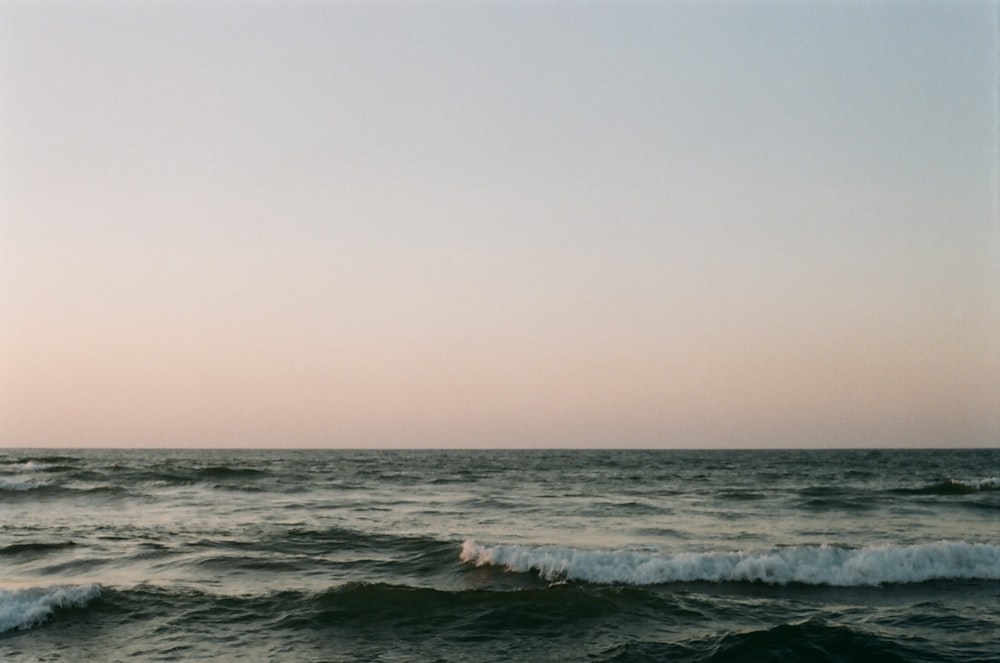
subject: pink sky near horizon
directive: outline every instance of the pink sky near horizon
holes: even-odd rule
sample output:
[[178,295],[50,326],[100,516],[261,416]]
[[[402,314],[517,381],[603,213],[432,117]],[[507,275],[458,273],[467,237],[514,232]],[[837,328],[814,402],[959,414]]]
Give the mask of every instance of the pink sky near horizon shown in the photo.
[[0,154],[0,446],[498,447],[993,446],[1000,444],[1000,229],[997,186],[999,4],[784,5],[432,3],[72,4],[43,2],[0,6]]

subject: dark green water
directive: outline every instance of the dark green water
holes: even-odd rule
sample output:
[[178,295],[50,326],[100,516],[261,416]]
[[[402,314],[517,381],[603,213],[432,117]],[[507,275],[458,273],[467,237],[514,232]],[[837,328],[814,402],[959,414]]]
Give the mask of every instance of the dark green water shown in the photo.
[[7,450],[0,460],[0,660],[176,661],[205,660],[316,661],[1000,661],[1000,450],[956,451],[65,451]]

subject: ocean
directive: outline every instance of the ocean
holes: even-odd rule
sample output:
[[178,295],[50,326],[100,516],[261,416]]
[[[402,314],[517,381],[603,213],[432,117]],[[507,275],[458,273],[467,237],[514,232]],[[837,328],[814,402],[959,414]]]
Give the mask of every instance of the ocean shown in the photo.
[[639,451],[0,450],[0,661],[872,661],[1000,661],[1000,449],[983,450]]

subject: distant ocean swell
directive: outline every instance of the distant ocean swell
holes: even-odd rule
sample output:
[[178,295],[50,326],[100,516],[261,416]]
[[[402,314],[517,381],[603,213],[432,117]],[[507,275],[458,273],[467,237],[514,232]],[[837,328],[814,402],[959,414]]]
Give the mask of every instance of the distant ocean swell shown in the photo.
[[[132,467],[115,463],[103,466],[83,465],[78,457],[58,455],[16,458],[0,463],[0,494],[33,492],[35,497],[43,495],[70,496],[80,493],[102,493],[141,494],[147,489],[167,485],[203,485],[214,489],[256,491],[267,490],[284,493],[300,492],[303,488],[300,483],[287,481],[298,473],[294,467],[276,471],[236,463],[195,466],[166,462],[150,466]],[[889,486],[876,490],[838,483],[817,484],[798,489],[800,496],[818,498],[857,498],[863,500],[877,496],[955,496],[1000,492],[1000,476],[925,479],[921,484],[917,476],[903,485]],[[403,473],[364,467],[346,477],[324,484],[327,489],[354,489],[374,479],[400,484],[419,482]],[[725,500],[758,500],[773,497],[775,493],[759,489],[720,488],[716,496]],[[434,484],[460,483],[478,478],[474,471],[464,470],[451,477],[436,477],[425,483]],[[684,495],[684,490],[662,489],[659,494]],[[306,474],[306,467],[297,469]]]
[[682,582],[754,582],[783,585],[792,583],[846,587],[903,584],[952,579],[1000,580],[1000,546],[960,542],[940,542],[903,546],[880,546],[852,549],[829,546],[787,548],[764,552],[720,552],[661,554],[625,551],[596,551],[555,547],[507,545],[485,546],[469,539],[462,546],[460,556],[463,561],[478,566],[498,566],[517,573],[537,572],[541,578],[550,581],[566,580],[610,584],[647,585]]

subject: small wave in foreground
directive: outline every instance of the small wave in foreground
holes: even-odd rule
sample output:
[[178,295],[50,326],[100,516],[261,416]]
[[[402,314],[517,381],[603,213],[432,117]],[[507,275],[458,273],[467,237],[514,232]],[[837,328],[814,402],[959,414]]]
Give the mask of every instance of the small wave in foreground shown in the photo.
[[65,585],[27,588],[14,590],[0,590],[0,633],[15,630],[27,630],[44,622],[58,609],[82,607],[102,593],[100,587],[94,583],[85,585]]

